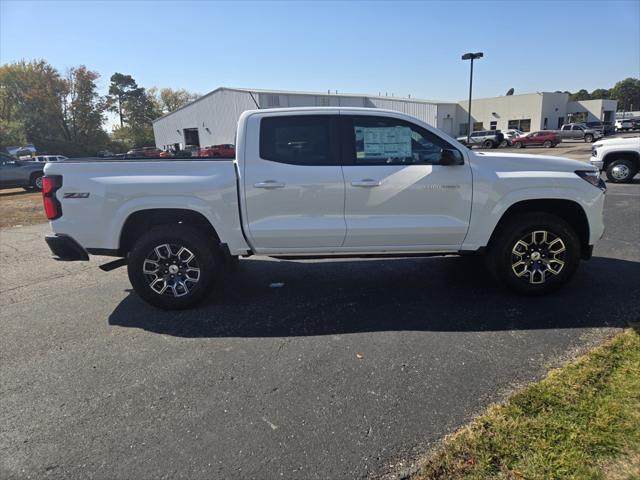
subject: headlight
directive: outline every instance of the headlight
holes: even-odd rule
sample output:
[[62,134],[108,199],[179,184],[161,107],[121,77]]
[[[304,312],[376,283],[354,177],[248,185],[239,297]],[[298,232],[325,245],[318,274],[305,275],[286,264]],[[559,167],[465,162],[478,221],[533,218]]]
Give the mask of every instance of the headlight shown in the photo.
[[606,190],[606,186],[605,182],[601,179],[598,171],[592,170],[579,170],[575,172],[579,177],[588,182],[594,186],[604,191]]
[[603,144],[601,143],[597,143],[592,145],[592,150],[594,150],[598,148],[603,146]]

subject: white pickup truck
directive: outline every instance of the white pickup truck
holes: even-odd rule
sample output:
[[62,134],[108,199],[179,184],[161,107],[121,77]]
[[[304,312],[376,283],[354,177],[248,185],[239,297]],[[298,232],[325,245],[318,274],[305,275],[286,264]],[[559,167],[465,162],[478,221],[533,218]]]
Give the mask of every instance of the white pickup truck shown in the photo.
[[63,260],[88,260],[88,254],[120,257],[103,269],[126,263],[130,280],[137,293],[150,304],[167,309],[187,308],[206,297],[217,275],[223,272],[225,261],[255,254],[282,258],[486,254],[488,266],[505,285],[525,294],[540,294],[553,290],[569,280],[603,234],[604,185],[596,168],[587,163],[551,156],[474,152],[416,118],[388,110],[349,108],[294,108],[247,111],[239,117],[235,159],[163,159],[70,161],[46,165],[43,190],[44,204],[54,233],[45,238],[54,255]]
[[592,145],[591,160],[591,164],[600,170],[605,172],[608,180],[614,183],[629,183],[640,170],[640,136],[606,139]]

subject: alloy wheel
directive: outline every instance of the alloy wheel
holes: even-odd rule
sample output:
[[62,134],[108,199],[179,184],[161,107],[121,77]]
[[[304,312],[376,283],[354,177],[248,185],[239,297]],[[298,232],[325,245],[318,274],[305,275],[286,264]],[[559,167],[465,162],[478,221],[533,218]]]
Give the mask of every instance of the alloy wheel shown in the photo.
[[511,251],[511,267],[514,274],[519,278],[531,284],[542,284],[550,278],[559,275],[565,265],[566,247],[562,239],[551,232],[544,230],[537,230],[527,234],[519,239],[514,245]]
[[187,295],[196,285],[200,279],[200,268],[195,254],[182,245],[168,244],[162,244],[157,246],[148,254],[143,263],[142,269],[149,286],[154,292],[160,295],[167,295],[175,297],[181,297]]

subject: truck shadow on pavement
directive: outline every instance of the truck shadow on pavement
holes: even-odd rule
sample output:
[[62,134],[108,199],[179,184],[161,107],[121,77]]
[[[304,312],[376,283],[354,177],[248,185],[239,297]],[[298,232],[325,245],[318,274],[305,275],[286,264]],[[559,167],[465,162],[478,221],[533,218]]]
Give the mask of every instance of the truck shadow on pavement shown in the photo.
[[147,305],[132,290],[109,316],[109,325],[137,328],[166,335],[191,338],[212,337],[276,337],[325,335],[385,331],[479,331],[553,329],[596,327],[621,327],[640,320],[640,263],[600,257],[582,263],[572,283],[554,294],[543,297],[522,297],[506,291],[492,281],[476,258],[416,258],[385,260],[345,260],[325,262],[296,262],[253,259],[240,262],[239,269],[221,280],[207,302],[191,310],[179,311],[162,311]]

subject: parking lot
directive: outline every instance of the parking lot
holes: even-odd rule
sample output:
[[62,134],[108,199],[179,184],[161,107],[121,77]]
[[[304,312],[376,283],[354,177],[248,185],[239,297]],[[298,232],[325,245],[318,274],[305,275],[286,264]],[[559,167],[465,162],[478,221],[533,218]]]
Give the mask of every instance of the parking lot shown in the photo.
[[[259,257],[243,260],[238,271],[223,280],[205,306],[180,313],[152,309],[131,292],[124,268],[106,274],[97,269],[100,262],[60,263],[52,261],[43,239],[47,224],[0,230],[1,405],[0,470],[3,478],[348,478],[404,473],[432,445],[523,384],[541,377],[549,368],[571,358],[640,317],[637,300],[640,289],[640,181],[631,185],[609,185],[605,209],[607,230],[591,261],[583,263],[574,281],[559,293],[543,298],[524,298],[507,293],[488,280],[486,272],[471,258],[416,258],[389,260],[280,261]],[[584,158],[591,145],[569,143],[540,153]]]

